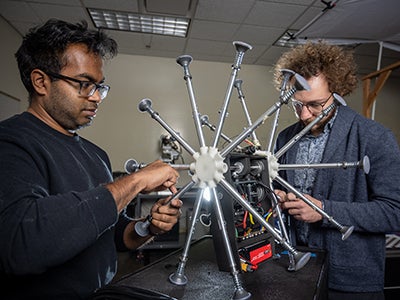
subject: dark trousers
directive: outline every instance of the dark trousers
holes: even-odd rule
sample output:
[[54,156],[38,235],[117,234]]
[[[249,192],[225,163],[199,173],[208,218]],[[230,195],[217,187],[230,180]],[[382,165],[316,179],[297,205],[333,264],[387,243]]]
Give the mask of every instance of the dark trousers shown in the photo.
[[329,289],[328,292],[328,300],[383,300],[385,299],[384,292],[377,292],[357,293],[345,292]]

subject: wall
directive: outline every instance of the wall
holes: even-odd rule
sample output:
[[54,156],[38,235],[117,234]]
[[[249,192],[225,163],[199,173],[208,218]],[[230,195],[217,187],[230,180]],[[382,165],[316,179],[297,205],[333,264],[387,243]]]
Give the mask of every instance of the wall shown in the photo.
[[[138,112],[137,105],[142,98],[151,98],[154,108],[167,123],[184,137],[194,149],[198,150],[198,141],[192,118],[192,111],[185,82],[183,78],[183,69],[173,59],[152,57],[133,56],[120,54],[105,66],[106,82],[111,85],[111,91],[103,103],[92,126],[79,131],[81,135],[95,142],[109,153],[114,171],[121,171],[127,159],[134,158],[140,162],[150,162],[160,157],[159,146],[160,136],[167,132],[146,113]],[[199,112],[209,116],[210,122],[217,124],[219,111],[222,106],[231,72],[231,64],[200,61],[195,60],[190,64],[193,86]],[[276,102],[278,93],[272,86],[272,72],[270,67],[247,65],[245,56],[238,76],[243,82],[243,90],[251,118],[255,120]],[[6,23],[0,17],[0,32],[5,42],[0,49],[2,70],[0,79],[0,90],[21,100],[21,112],[26,106],[26,93],[20,81],[15,61],[13,56],[21,41],[21,37]],[[398,119],[400,104],[398,100],[400,78],[390,78],[379,95],[375,119],[393,130],[400,142],[400,125]],[[235,89],[230,100],[229,114],[224,123],[223,133],[231,137],[240,133],[247,124],[243,110],[238,100]],[[272,122],[272,117],[255,131],[264,148],[267,143]],[[283,106],[279,122],[279,130],[295,121],[294,114],[288,106]],[[355,93],[346,99],[349,105],[361,113],[362,108],[362,85]],[[204,128],[206,144],[211,145],[213,135],[208,128]],[[185,164],[193,161],[183,149]],[[186,182],[183,178],[182,183]]]
[[[27,94],[20,79],[16,61],[14,55],[22,40],[21,36],[0,17],[0,35],[3,41],[0,50],[1,71],[0,74],[0,90],[2,94],[9,95],[11,99],[19,99],[19,111],[25,110],[27,106]],[[13,103],[9,109],[0,107],[1,111],[15,111],[15,103]],[[0,105],[5,105],[2,101]]]

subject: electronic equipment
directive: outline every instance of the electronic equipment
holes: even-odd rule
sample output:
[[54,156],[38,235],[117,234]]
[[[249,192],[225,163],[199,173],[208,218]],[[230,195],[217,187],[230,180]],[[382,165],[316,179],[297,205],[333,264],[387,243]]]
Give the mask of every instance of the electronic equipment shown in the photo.
[[[273,207],[270,195],[268,167],[266,158],[249,153],[245,149],[240,152],[233,152],[227,156],[226,161],[228,165],[228,171],[225,176],[242,197],[246,201],[267,221],[273,226],[274,222],[273,213]],[[221,197],[221,204],[232,249],[235,254],[235,261],[240,266],[240,253],[252,246],[254,251],[257,245],[269,244],[271,248],[271,255],[274,255],[274,241],[273,237],[253,216],[250,212],[237,203],[226,193],[221,189],[218,193]],[[229,262],[223,257],[226,255],[221,236],[215,218],[214,218],[211,228],[214,244],[216,251],[218,266],[221,271],[230,271],[229,266]]]

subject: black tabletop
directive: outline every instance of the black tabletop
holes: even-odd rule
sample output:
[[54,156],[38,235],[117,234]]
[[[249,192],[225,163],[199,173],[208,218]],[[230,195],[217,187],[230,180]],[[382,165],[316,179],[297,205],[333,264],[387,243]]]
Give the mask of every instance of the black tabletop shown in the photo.
[[[122,286],[129,286],[159,292],[175,298],[192,300],[203,299],[231,299],[235,292],[235,287],[232,275],[228,272],[220,271],[216,262],[214,247],[211,235],[192,243],[190,248],[189,255],[184,271],[188,281],[186,285],[180,286],[170,283],[169,275],[175,272],[182,250],[178,250],[163,258],[137,271],[122,278],[114,284],[114,287]],[[251,293],[253,299],[280,299],[325,299],[326,293],[325,256],[323,252],[313,252],[311,259],[303,268],[295,272],[288,272],[288,257],[282,252],[275,258],[271,258],[259,264],[258,268],[253,272],[241,273],[239,277],[245,290]]]

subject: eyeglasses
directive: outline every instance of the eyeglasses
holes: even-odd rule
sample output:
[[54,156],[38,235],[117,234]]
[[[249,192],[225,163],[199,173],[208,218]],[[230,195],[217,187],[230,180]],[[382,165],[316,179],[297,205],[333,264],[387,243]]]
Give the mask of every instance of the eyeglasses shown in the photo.
[[325,105],[329,100],[332,96],[332,92],[327,99],[321,102],[313,101],[306,103],[304,103],[300,101],[293,98],[291,100],[292,105],[298,117],[299,116],[300,116],[304,106],[306,107],[311,114],[316,115],[317,115],[322,112],[323,109]]
[[83,96],[84,97],[89,97],[93,96],[96,91],[97,90],[98,90],[101,100],[103,100],[107,95],[110,89],[110,86],[96,83],[91,81],[84,81],[80,80],[57,73],[49,72],[44,72],[51,77],[63,80],[75,82],[79,83],[80,87],[79,90],[79,94]]

